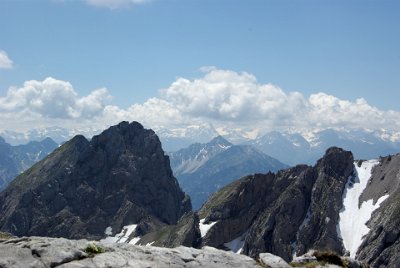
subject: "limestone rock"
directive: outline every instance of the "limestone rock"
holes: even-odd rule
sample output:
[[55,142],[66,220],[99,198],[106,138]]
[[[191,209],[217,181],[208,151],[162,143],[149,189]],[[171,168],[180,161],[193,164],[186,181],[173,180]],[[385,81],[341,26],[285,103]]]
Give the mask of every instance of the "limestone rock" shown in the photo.
[[103,249],[104,253],[92,254],[85,251],[90,244],[95,243],[85,240],[70,240],[59,238],[33,237],[26,237],[5,242],[0,242],[0,267],[8,268],[21,267],[43,268],[47,267],[74,268],[80,267],[91,268],[122,267],[126,268],[155,267],[177,267],[175,268],[204,267],[216,268],[225,267],[241,267],[245,268],[261,267],[256,261],[246,256],[223,251],[208,247],[201,249],[197,249],[182,247],[172,249],[147,246],[135,246],[127,244],[106,244],[96,243],[97,247]]
[[261,253],[259,256],[260,262],[268,267],[279,268],[291,268],[291,266],[281,258],[278,256],[273,255],[269,253]]

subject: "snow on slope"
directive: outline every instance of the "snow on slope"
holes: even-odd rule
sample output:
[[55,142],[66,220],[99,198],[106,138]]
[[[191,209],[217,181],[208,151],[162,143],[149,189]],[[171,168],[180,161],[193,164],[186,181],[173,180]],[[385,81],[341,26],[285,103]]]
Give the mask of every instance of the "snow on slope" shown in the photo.
[[361,244],[364,236],[368,233],[369,229],[366,225],[366,223],[371,217],[372,212],[377,209],[380,205],[389,195],[386,195],[379,198],[375,205],[372,199],[364,202],[359,207],[359,197],[367,186],[368,182],[371,177],[371,173],[374,166],[378,164],[379,160],[371,160],[367,161],[364,161],[359,168],[356,161],[354,165],[357,173],[354,182],[350,177],[347,183],[343,196],[343,206],[342,210],[339,214],[338,234],[342,237],[345,248],[350,252],[350,256],[354,259],[358,248]]
[[242,251],[245,243],[245,238],[248,233],[248,231],[247,231],[240,236],[231,241],[224,244],[224,245],[232,251],[238,254],[241,254]]
[[112,234],[112,229],[111,227],[107,227],[104,233],[108,236],[106,238],[101,240],[101,242],[108,243],[125,243],[128,241],[128,243],[133,244],[134,244],[140,240],[140,238],[136,237],[132,239],[129,241],[128,240],[131,234],[134,232],[137,226],[136,224],[131,224],[133,225],[128,225],[123,227],[120,233],[116,234],[115,236],[111,236]]
[[213,225],[217,223],[217,221],[214,222],[210,222],[209,224],[204,224],[205,219],[201,219],[199,223],[199,230],[200,228],[201,237],[203,238],[211,228]]

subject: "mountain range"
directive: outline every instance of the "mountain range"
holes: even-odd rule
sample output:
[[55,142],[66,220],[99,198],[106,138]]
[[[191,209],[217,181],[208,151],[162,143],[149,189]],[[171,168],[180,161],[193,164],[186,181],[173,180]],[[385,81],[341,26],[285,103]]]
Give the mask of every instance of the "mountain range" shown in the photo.
[[275,159],[263,153],[250,145],[234,145],[219,135],[206,144],[197,143],[193,144],[188,147],[169,154],[170,157],[171,167],[183,190],[191,197],[193,209],[198,210],[208,197],[222,187],[228,184],[234,180],[249,174],[260,173],[265,173],[269,171],[275,172],[288,166]]
[[0,136],[0,192],[12,180],[19,174],[46,156],[56,148],[58,147],[58,144],[54,142],[51,138],[46,138],[39,142],[37,141],[32,141],[26,144],[13,146],[5,142],[5,140]]
[[[259,150],[272,157],[288,165],[307,164],[313,165],[324,154],[325,150],[332,146],[337,146],[353,152],[356,159],[370,159],[394,153],[400,151],[400,133],[389,133],[385,131],[353,130],[324,129],[326,130],[280,132],[276,131],[264,132],[258,130],[250,131],[246,131],[236,128],[215,128],[210,124],[197,125],[195,124],[189,126],[168,128],[162,127],[158,127],[154,129],[161,141],[163,149],[169,153],[174,152],[187,147],[195,143],[206,143],[218,136],[222,136],[227,140],[236,145],[252,145]],[[99,134],[101,130],[92,128],[67,130],[61,127],[50,127],[52,128],[35,129],[25,132],[2,131],[0,134],[9,144],[16,145],[26,143],[30,141],[40,141],[47,137],[51,137],[55,141],[60,144],[70,139],[77,134],[81,134],[90,139],[94,134]]]
[[[191,211],[190,199],[180,188],[171,168],[169,158],[163,150],[160,141],[155,133],[136,122],[122,122],[93,137],[90,141],[79,135],[64,144],[17,177],[0,194],[0,231],[19,236],[41,236],[94,239],[103,244],[112,243],[123,243],[169,247],[184,246],[198,248],[206,246],[235,252],[257,258],[263,253],[271,253],[289,261],[297,262],[312,251],[327,252],[344,267],[351,265],[338,256],[348,255],[375,268],[390,267],[400,267],[400,153],[369,160],[357,160],[351,151],[331,146],[314,165],[299,165],[278,171],[252,174],[237,179],[213,193],[198,211]],[[236,147],[219,137],[214,142],[215,147],[207,147],[214,155],[204,163],[200,161],[205,154],[200,154],[193,165],[179,161],[173,163],[181,167],[180,172],[199,171],[213,159]],[[42,251],[31,251],[31,255],[37,259]],[[191,154],[183,151],[179,154],[182,159]],[[201,151],[208,144],[202,144],[194,149]],[[188,262],[197,257],[187,255]]]

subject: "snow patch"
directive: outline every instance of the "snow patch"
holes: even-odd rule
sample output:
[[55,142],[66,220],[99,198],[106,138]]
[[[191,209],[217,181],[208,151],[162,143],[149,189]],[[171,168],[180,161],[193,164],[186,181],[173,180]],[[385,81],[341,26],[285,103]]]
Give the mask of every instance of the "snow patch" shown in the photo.
[[349,178],[343,194],[343,207],[339,215],[340,219],[337,227],[338,235],[342,237],[344,246],[350,253],[350,257],[355,258],[356,253],[363,240],[363,237],[369,232],[369,228],[366,226],[366,222],[370,219],[373,211],[377,209],[380,205],[389,195],[386,195],[379,198],[374,206],[372,199],[364,202],[359,206],[359,198],[367,186],[369,180],[370,180],[373,167],[380,163],[378,160],[371,160],[367,161],[364,161],[359,168],[356,161],[354,165],[357,173],[355,179]]
[[208,224],[204,224],[205,218],[203,219],[201,219],[199,223],[199,227],[202,239],[204,237],[211,228],[211,227],[217,223],[217,221],[213,222],[211,222]]
[[[106,243],[126,243],[129,238],[129,237],[135,230],[137,226],[137,224],[131,224],[133,225],[128,225],[123,227],[120,233],[116,234],[115,236],[111,236],[112,234],[112,229],[111,227],[107,227],[105,231],[105,234],[108,235],[107,237],[99,241]],[[136,237],[130,240],[131,241],[132,241],[136,239]]]
[[245,243],[245,238],[248,232],[247,230],[245,233],[244,233],[240,236],[231,241],[224,244],[224,246],[225,246],[235,253],[237,254],[241,254],[242,251]]
[[112,234],[112,227],[110,226],[108,227],[107,227],[104,233],[108,236],[111,236]]

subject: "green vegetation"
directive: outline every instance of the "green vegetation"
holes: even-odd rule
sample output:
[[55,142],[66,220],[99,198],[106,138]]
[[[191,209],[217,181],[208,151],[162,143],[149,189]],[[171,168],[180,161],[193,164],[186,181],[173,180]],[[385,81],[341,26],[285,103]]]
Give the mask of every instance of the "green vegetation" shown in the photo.
[[322,266],[323,267],[328,264],[333,264],[341,267],[348,268],[349,266],[350,265],[337,254],[333,252],[329,251],[316,251],[312,254],[316,259],[316,261],[312,261],[304,263],[305,262],[291,262],[289,266],[296,267],[313,268]]
[[309,268],[313,268],[323,266],[324,266],[328,263],[315,261],[314,262],[304,263],[299,263],[293,262],[288,264],[293,267]]
[[84,251],[89,254],[94,254],[92,255],[96,254],[103,253],[106,251],[104,249],[100,247],[93,243],[90,243],[85,249]]
[[333,252],[327,251],[315,251],[313,255],[314,256],[316,257],[317,261],[321,262],[325,262],[330,264],[334,264],[343,267],[348,267],[348,264],[337,254]]
[[12,235],[11,235],[7,233],[0,232],[0,240],[6,240],[12,238]]

